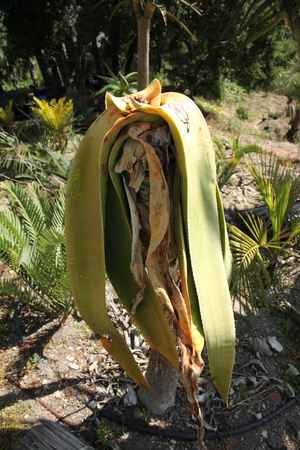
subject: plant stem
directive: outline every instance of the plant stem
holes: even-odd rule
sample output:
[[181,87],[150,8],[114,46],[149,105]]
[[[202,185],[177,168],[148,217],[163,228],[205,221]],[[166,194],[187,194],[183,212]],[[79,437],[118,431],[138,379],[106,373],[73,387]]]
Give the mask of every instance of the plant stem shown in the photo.
[[174,406],[179,375],[178,370],[171,365],[162,355],[154,350],[151,350],[146,376],[147,379],[150,385],[150,389],[139,388],[138,392],[138,396],[142,404],[154,415],[163,415],[169,408]]
[[147,0],[143,9],[141,6],[139,1],[132,0],[133,8],[136,16],[138,33],[138,89],[141,90],[145,88],[149,83],[149,70],[150,48],[150,38],[151,22],[155,7],[151,0]]

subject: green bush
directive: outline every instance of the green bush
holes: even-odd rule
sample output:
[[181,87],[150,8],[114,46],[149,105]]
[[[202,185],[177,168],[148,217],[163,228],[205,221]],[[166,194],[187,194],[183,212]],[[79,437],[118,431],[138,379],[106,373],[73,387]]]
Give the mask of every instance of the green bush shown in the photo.
[[231,288],[234,296],[244,299],[252,308],[256,308],[265,303],[268,290],[271,286],[274,292],[280,283],[279,279],[281,271],[280,258],[288,253],[300,234],[300,218],[293,218],[292,211],[294,205],[300,194],[300,176],[295,173],[288,163],[284,162],[272,155],[262,154],[259,163],[249,163],[249,169],[253,177],[254,182],[263,202],[263,208],[259,208],[260,214],[248,213],[240,217],[240,226],[229,225],[231,247],[234,260],[233,278]]
[[7,265],[10,270],[6,277],[2,277],[0,284],[0,297],[13,297],[29,303],[33,306],[56,312],[69,309],[72,303],[66,268],[66,260],[64,238],[64,194],[62,188],[50,196],[35,183],[26,186],[22,186],[15,183],[5,182],[0,186],[8,196],[9,206],[0,212],[0,260]]
[[239,119],[242,120],[247,120],[249,119],[249,115],[247,110],[242,106],[240,106],[236,109],[236,113]]
[[[217,139],[214,140],[216,156],[216,163],[218,183],[221,190],[230,180],[230,179],[235,172],[237,167],[241,161],[244,156],[253,153],[260,153],[262,150],[260,146],[254,145],[246,145],[244,146],[240,145],[238,138],[234,138],[231,143],[221,141]],[[228,147],[231,149],[232,155],[228,158],[226,154],[226,147]]]
[[47,148],[46,143],[42,140],[30,144],[20,141],[16,134],[0,131],[0,179],[23,180],[34,180],[46,186],[50,186],[65,180],[69,166],[69,162],[67,158],[59,152]]

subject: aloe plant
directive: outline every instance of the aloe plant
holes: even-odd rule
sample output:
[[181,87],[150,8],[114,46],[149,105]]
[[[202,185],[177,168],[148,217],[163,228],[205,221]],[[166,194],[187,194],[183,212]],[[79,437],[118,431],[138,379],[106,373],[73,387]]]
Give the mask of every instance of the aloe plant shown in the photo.
[[234,320],[228,284],[231,260],[221,198],[217,185],[213,146],[206,123],[200,111],[193,101],[184,95],[175,93],[162,93],[159,81],[155,80],[143,91],[120,98],[106,94],[106,111],[95,121],[86,134],[75,157],[68,182],[66,202],[66,242],[69,274],[75,300],[82,317],[101,338],[102,344],[138,384],[149,389],[149,383],[141,371],[123,338],[115,328],[107,313],[105,299],[105,276],[106,272],[119,297],[120,301],[144,335],[152,348],[159,352],[176,368],[180,368],[181,376],[195,415],[202,424],[196,396],[197,379],[204,365],[201,355],[205,340],[207,345],[210,369],[215,385],[227,403],[234,358]]
[[98,76],[102,79],[107,83],[95,94],[98,95],[102,94],[108,91],[114,95],[119,96],[130,94],[136,92],[137,82],[137,73],[133,72],[126,74],[120,72],[116,75],[107,67],[108,73],[109,71],[109,76]]

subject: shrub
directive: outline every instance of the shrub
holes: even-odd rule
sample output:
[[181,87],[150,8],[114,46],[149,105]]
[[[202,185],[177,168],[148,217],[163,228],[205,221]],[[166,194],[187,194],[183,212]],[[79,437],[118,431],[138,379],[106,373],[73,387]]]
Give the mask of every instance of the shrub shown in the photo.
[[35,97],[33,97],[36,107],[32,108],[34,114],[45,128],[49,139],[54,149],[63,152],[67,146],[68,138],[68,134],[70,131],[74,116],[73,104],[72,100],[66,100],[65,98],[61,98],[58,100],[53,99],[49,102],[45,100],[40,100]]
[[8,104],[4,107],[5,108],[0,107],[0,125],[2,125],[4,127],[10,127],[14,122],[15,118],[13,108],[13,100],[9,100]]
[[240,106],[236,109],[236,113],[239,119],[242,120],[247,120],[249,119],[249,115],[247,110],[242,106]]
[[10,206],[0,212],[0,259],[7,265],[11,272],[0,281],[0,296],[5,297],[14,296],[35,306],[56,312],[69,309],[71,305],[71,297],[66,269],[65,247],[64,240],[64,195],[61,189],[52,198],[35,183],[27,186],[5,182],[1,186],[8,196]]
[[98,76],[102,79],[107,83],[95,94],[98,95],[102,94],[107,91],[116,96],[121,96],[129,94],[136,92],[137,84],[137,72],[133,72],[125,75],[120,71],[117,76],[109,70],[110,76]]
[[69,161],[59,152],[48,149],[44,143],[39,142],[31,144],[26,144],[18,139],[16,134],[0,131],[0,162],[1,178],[7,178],[15,180],[27,179],[28,180],[35,180],[44,185],[48,186],[60,181],[66,179],[67,172],[69,165]]
[[292,217],[292,210],[300,193],[300,176],[295,174],[289,165],[274,156],[263,154],[258,164],[250,163],[249,168],[252,175],[257,189],[263,202],[263,208],[259,208],[260,214],[248,213],[242,216],[240,226],[229,225],[231,247],[234,259],[234,274],[231,288],[234,295],[245,300],[255,308],[261,305],[266,298],[267,291],[271,286],[275,287],[275,276],[278,272],[279,258],[287,253],[300,233],[300,219]]
[[[230,179],[235,172],[237,167],[245,155],[253,153],[260,153],[262,150],[260,146],[254,145],[246,145],[244,146],[240,145],[238,137],[236,138],[230,143],[222,142],[216,138],[214,141],[215,145],[216,157],[216,163],[218,183],[220,189],[229,182]],[[226,154],[225,146],[230,148],[232,152],[232,156],[228,158]]]

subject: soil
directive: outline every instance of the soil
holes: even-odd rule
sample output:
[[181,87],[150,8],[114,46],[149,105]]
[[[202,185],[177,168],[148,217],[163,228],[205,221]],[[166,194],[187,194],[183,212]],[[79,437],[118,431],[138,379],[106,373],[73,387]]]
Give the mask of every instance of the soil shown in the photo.
[[[182,389],[178,389],[176,407],[160,418],[152,417],[136,403],[135,387],[120,368],[106,353],[96,337],[78,317],[70,316],[62,320],[34,310],[16,300],[1,300],[0,307],[0,450],[14,450],[28,425],[42,417],[63,423],[95,449],[147,450],[156,449],[180,450],[197,448],[196,442],[182,441],[179,437],[186,439],[195,436],[195,425]],[[300,448],[300,339],[299,326],[292,317],[273,307],[277,304],[270,293],[269,306],[246,317],[240,305],[234,305],[237,331],[237,354],[229,405],[224,405],[211,383],[207,368],[199,381],[199,393],[206,425],[207,446],[209,450],[254,450],[258,449],[295,450]],[[244,209],[256,206],[259,200],[244,161],[223,191],[225,208]],[[129,321],[117,307],[113,290],[108,283],[107,295],[112,311],[117,317],[125,337],[141,367],[146,368],[149,350],[142,337],[135,332]],[[256,94],[248,98],[249,108],[252,112],[252,123],[258,127],[261,119],[253,114],[254,109],[266,115],[270,110],[279,128],[283,128],[286,98]],[[288,282],[283,295],[295,306],[300,307],[300,265],[296,258],[283,261]],[[298,171],[298,147],[285,141],[275,140],[273,135],[264,141],[268,149],[292,160]],[[253,429],[246,432],[243,427],[253,423]],[[121,425],[115,422],[120,416],[126,424]],[[214,135],[218,135],[221,127],[212,129]],[[243,139],[249,143],[253,136],[247,135]],[[109,414],[113,414],[114,420],[104,419]],[[171,433],[167,439],[162,435],[167,432]]]

